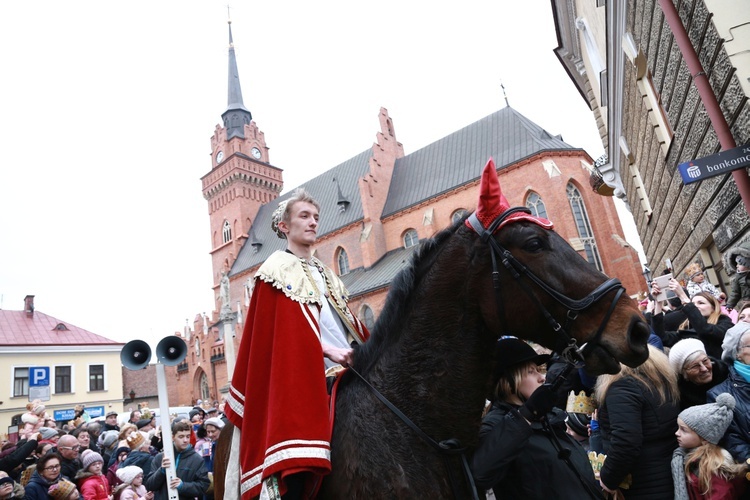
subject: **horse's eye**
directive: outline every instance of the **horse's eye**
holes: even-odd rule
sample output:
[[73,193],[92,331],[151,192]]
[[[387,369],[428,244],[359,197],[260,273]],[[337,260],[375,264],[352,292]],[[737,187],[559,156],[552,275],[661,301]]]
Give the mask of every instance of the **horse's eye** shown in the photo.
[[542,241],[538,238],[534,238],[529,240],[524,244],[523,249],[529,252],[538,252],[543,250],[544,246]]

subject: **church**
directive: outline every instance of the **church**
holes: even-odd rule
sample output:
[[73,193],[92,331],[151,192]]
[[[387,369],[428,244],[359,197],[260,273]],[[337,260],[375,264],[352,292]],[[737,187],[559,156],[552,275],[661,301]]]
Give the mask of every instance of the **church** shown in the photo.
[[[561,136],[553,134],[508,106],[407,155],[397,136],[395,122],[384,107],[378,111],[373,144],[363,138],[363,151],[301,185],[320,203],[320,222],[314,255],[336,272],[348,288],[350,309],[371,329],[384,305],[390,283],[420,243],[475,209],[481,170],[491,156],[495,161],[502,189],[511,206],[527,206],[536,215],[552,220],[558,233],[589,262],[608,275],[620,278],[631,297],[646,288],[637,253],[625,240],[612,198],[599,196],[592,189],[593,160],[585,151],[565,142]],[[178,383],[170,387],[170,401],[181,404],[221,400],[232,374],[256,269],[275,251],[285,249],[285,240],[278,239],[271,227],[271,214],[296,186],[284,186],[282,169],[272,164],[266,139],[250,110],[244,106],[230,24],[228,105],[210,139],[211,163],[209,171],[201,178],[203,195],[209,208],[212,268],[216,307],[210,317],[200,315],[180,334],[189,346],[187,358],[175,368]]]

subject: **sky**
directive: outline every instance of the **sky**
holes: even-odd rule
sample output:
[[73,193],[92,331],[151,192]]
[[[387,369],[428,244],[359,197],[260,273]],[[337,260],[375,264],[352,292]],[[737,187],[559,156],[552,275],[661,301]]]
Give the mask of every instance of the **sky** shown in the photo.
[[[37,0],[0,3],[0,184],[0,309],[22,310],[25,295],[35,295],[36,310],[119,342],[142,338],[153,344],[213,308],[208,207],[202,196],[200,178],[211,170],[210,138],[227,104],[227,0],[123,2]],[[379,127],[379,107],[387,108],[407,155],[506,106],[501,81],[511,107],[596,159],[604,152],[591,112],[552,51],[558,45],[549,0],[382,1],[375,3],[291,0],[284,2],[237,1],[229,9],[244,101],[267,140],[272,164],[284,170],[285,192],[372,146]],[[639,247],[634,227],[626,226],[626,240]]]

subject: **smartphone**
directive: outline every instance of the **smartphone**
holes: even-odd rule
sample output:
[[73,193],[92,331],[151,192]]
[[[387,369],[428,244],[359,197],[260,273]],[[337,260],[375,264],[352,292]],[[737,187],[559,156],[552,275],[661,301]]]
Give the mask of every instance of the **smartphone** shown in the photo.
[[670,292],[669,287],[668,289],[670,279],[674,276],[670,273],[657,277],[652,281],[657,284],[660,288],[660,292],[658,295],[654,295],[654,300],[659,301],[668,300],[668,292]]

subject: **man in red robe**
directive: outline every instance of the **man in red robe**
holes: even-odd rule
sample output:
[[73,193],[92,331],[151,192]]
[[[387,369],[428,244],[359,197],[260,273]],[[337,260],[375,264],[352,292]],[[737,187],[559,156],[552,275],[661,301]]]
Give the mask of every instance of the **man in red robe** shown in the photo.
[[[287,250],[276,252],[264,262],[256,274],[253,293],[227,401],[227,418],[242,432],[234,434],[232,452],[239,452],[241,496],[243,500],[258,497],[292,499],[313,497],[323,476],[330,472],[330,438],[331,430],[326,375],[352,363],[351,340],[362,343],[370,336],[363,324],[352,314],[347,305],[348,293],[336,275],[311,254],[317,235],[319,206],[305,190],[298,190],[273,213],[272,226],[279,237],[287,239]],[[233,454],[229,463],[236,463]]]

